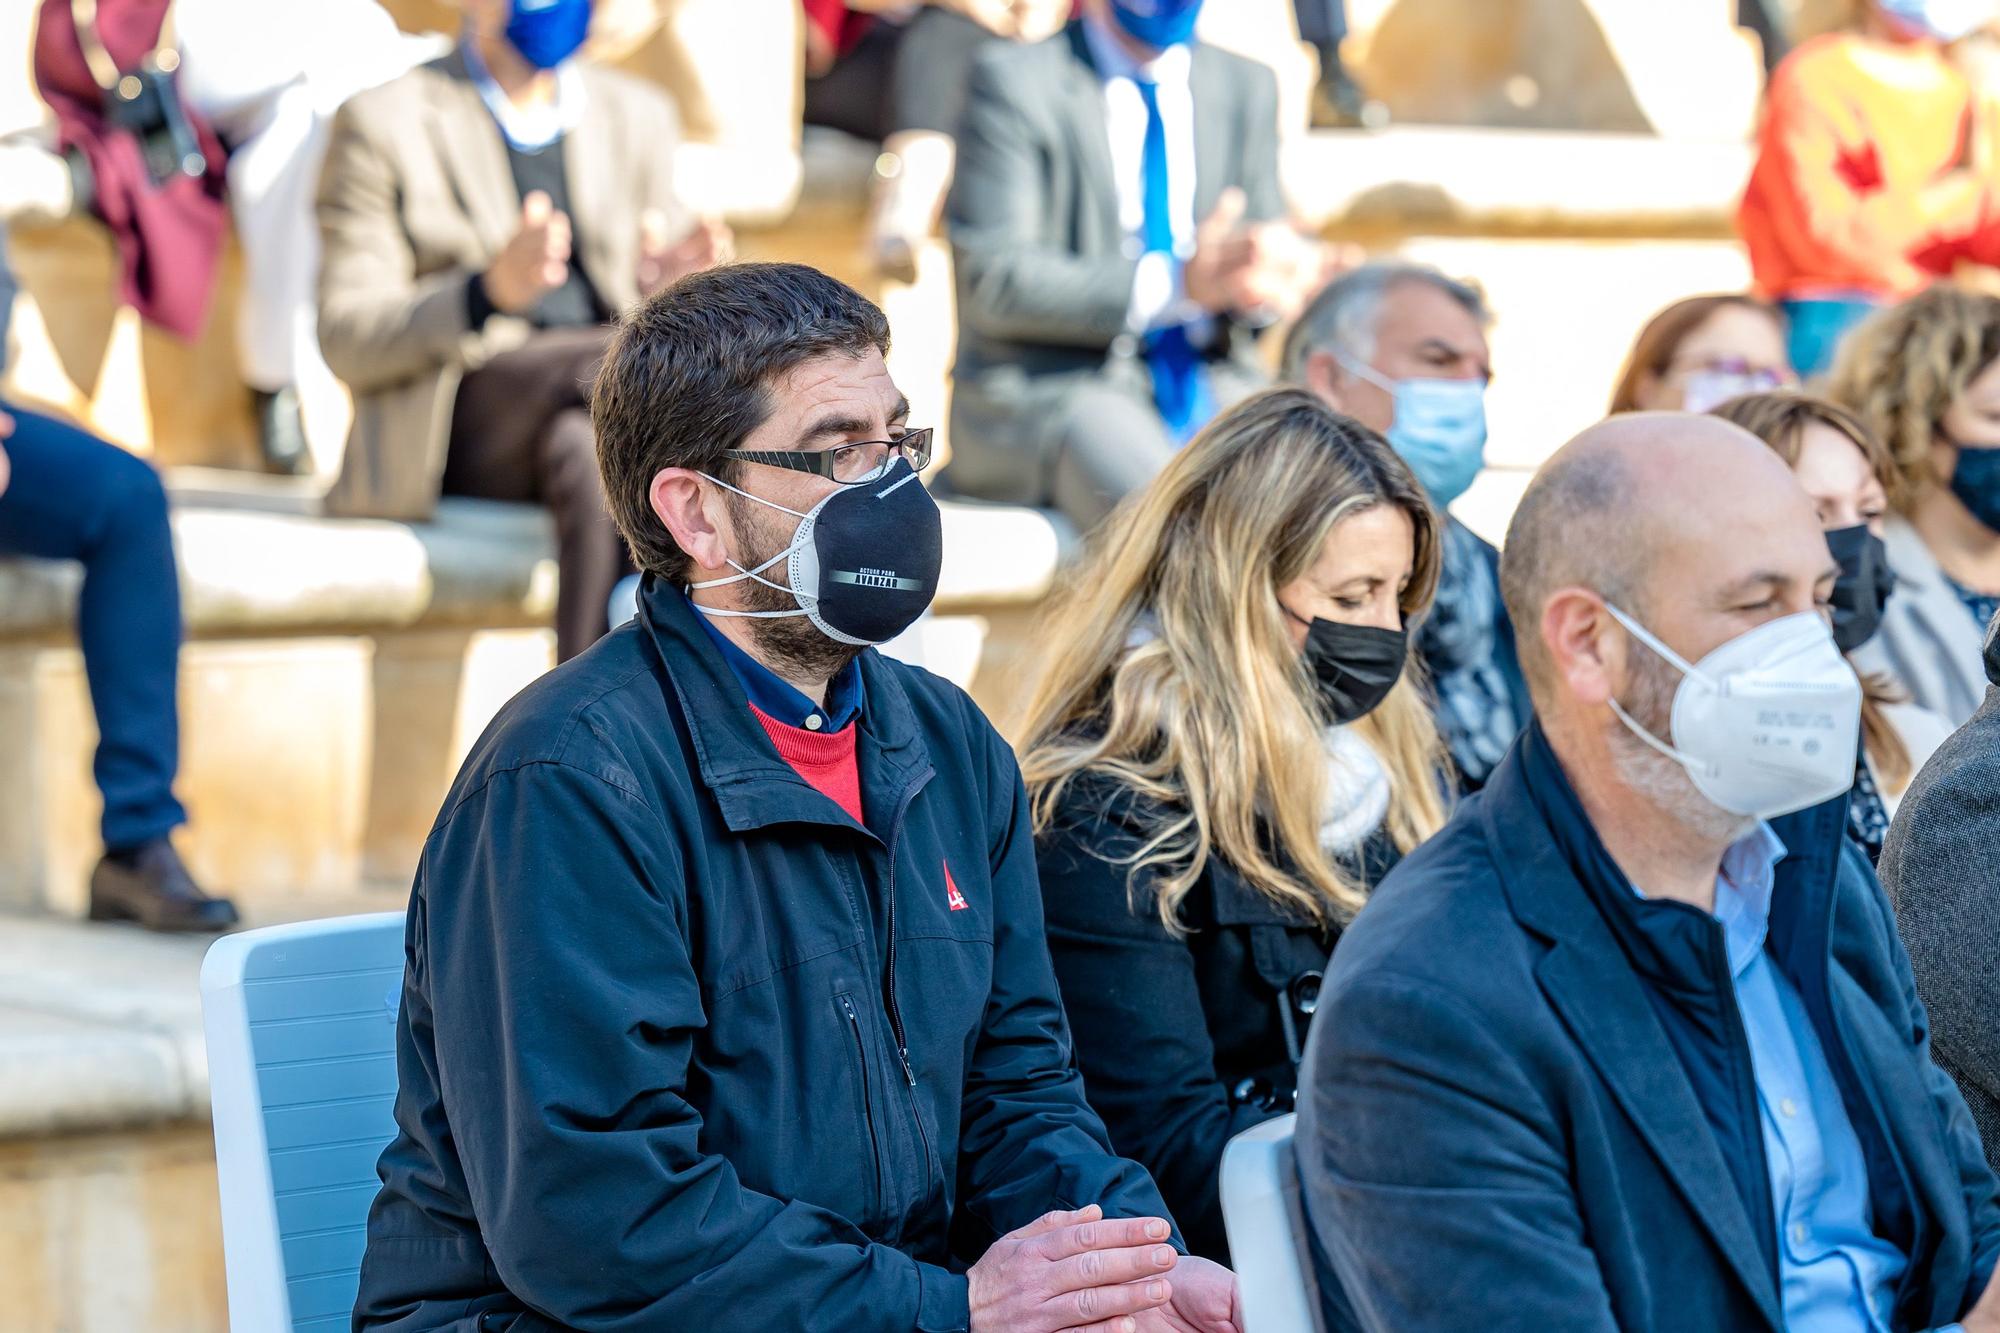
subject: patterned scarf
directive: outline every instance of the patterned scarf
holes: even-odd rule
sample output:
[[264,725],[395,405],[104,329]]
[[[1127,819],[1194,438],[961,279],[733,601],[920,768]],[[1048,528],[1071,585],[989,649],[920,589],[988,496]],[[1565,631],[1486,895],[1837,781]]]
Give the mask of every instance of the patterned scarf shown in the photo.
[[1483,784],[1526,722],[1516,715],[1504,673],[1497,663],[1499,588],[1475,535],[1456,519],[1448,519],[1445,528],[1439,584],[1435,604],[1417,632],[1417,645],[1432,678],[1438,727],[1461,772],[1472,784]]

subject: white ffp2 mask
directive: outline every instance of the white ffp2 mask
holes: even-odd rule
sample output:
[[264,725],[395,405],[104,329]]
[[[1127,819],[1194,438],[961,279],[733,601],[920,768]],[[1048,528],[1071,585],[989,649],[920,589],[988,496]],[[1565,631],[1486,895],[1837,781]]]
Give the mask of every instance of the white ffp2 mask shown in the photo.
[[1606,605],[1612,616],[1639,641],[1683,673],[1671,710],[1671,744],[1645,730],[1614,700],[1611,707],[1622,722],[1641,739],[1683,765],[1697,789],[1720,809],[1749,818],[1769,819],[1829,801],[1852,786],[1857,762],[1862,691],[1859,681],[1834,642],[1825,619],[1814,611],[1773,620],[1722,644],[1692,665],[1617,607]]

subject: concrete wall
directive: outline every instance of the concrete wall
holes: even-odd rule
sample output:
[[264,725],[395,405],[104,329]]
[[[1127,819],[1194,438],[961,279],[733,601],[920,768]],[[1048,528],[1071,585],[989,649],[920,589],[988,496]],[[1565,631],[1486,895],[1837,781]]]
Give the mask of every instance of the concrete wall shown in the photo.
[[0,1289],[6,1312],[0,1325],[17,1333],[221,1333],[228,1328],[212,1135],[206,1123],[139,1132],[0,1142]]

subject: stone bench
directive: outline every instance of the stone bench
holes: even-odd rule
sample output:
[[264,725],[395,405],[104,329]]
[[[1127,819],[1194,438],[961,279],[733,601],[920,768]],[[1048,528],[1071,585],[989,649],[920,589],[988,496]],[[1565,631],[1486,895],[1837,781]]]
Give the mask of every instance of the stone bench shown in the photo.
[[202,1333],[227,1327],[208,1089],[197,980],[204,939],[147,936],[134,929],[38,920],[0,920],[0,1237],[0,1280],[9,1292],[8,1328],[102,1330],[143,1328],[168,1333]]
[[[188,639],[181,656],[182,797],[192,817],[182,845],[203,881],[252,903],[267,893],[288,901],[349,892],[370,881],[406,884],[441,797],[464,754],[497,709],[552,662],[551,616],[556,582],[549,520],[539,509],[448,498],[425,524],[320,518],[305,487],[266,479],[188,469],[169,473]],[[50,561],[0,560],[0,736],[0,791],[20,794],[0,803],[0,907],[77,913],[96,853],[99,800],[89,772],[95,732],[71,624],[80,568]],[[921,629],[917,653],[929,667],[965,686],[997,718],[1011,711],[1027,658],[1029,626],[1061,560],[1067,540],[1056,522],[1033,510],[945,501],[946,567],[935,615]]]

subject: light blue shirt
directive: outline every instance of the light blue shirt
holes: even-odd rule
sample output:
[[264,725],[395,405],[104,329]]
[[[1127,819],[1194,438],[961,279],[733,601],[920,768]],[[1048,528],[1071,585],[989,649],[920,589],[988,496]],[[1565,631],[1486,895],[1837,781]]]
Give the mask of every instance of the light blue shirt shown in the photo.
[[580,124],[588,94],[576,58],[565,60],[554,70],[554,101],[546,107],[516,107],[481,61],[474,42],[467,38],[461,47],[473,83],[507,142],[518,151],[537,154]]
[[1908,1266],[1905,1254],[1875,1234],[1864,1154],[1818,1037],[1795,987],[1780,971],[1765,948],[1776,864],[1787,854],[1784,844],[1765,823],[1726,852],[1717,879],[1714,915],[1723,928],[1736,999],[1752,1060],[1777,1233],[1782,1310],[1787,1333],[1890,1333],[1896,1286]]

